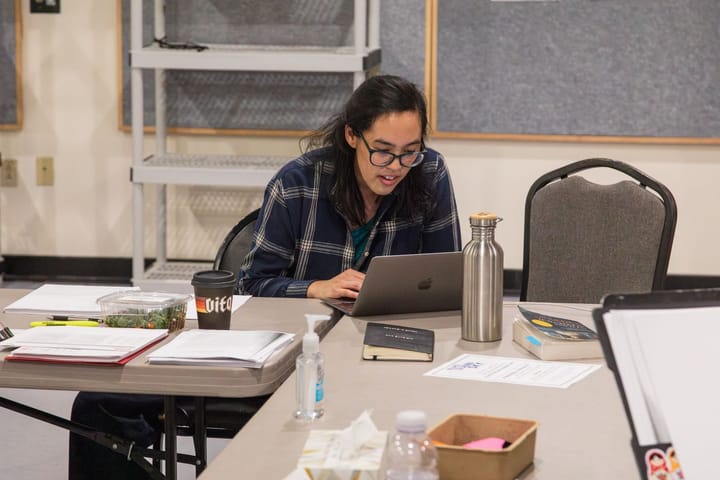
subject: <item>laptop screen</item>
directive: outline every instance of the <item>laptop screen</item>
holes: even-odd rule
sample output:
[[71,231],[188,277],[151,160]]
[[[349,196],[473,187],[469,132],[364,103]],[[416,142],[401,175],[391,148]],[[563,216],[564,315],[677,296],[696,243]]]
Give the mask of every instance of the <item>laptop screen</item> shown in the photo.
[[363,284],[356,301],[345,299],[325,299],[327,304],[348,314],[355,316],[410,313],[436,311],[459,310],[462,304],[462,252],[442,252],[401,255],[380,256],[372,258]]

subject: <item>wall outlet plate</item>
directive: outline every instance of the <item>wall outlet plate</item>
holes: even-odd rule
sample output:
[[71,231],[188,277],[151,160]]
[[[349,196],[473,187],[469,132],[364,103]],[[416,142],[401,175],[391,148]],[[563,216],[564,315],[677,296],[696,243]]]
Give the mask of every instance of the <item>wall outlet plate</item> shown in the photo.
[[60,4],[61,0],[30,0],[30,13],[60,13]]
[[2,164],[0,166],[0,186],[5,187],[18,187],[18,178],[17,159],[11,159],[7,158],[2,160]]
[[42,157],[36,157],[36,171],[37,185],[44,185],[48,186],[53,185],[54,181],[54,176],[53,157],[46,156]]

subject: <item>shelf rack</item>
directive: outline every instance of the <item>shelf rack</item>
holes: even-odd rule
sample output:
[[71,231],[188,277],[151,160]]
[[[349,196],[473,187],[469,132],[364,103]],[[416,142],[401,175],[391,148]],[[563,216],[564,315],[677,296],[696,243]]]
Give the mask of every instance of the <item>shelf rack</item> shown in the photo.
[[[211,267],[210,263],[188,262],[170,262],[167,258],[167,184],[173,184],[264,188],[277,170],[290,158],[191,154],[167,151],[167,127],[164,76],[165,70],[221,70],[279,72],[321,72],[352,73],[354,89],[365,80],[368,71],[379,66],[381,60],[379,22],[381,0],[354,0],[353,45],[345,47],[228,45],[224,44],[203,44],[204,50],[179,50],[142,45],[143,15],[142,0],[131,0],[130,35],[132,154],[131,176],[133,201],[133,238],[132,283],[144,289],[187,292],[192,291],[189,281],[194,272]],[[157,234],[155,263],[145,271],[144,260],[144,184],[156,184],[158,192],[156,218]],[[149,155],[144,152],[144,120],[143,69],[153,70],[155,87],[155,152]],[[165,38],[165,0],[154,0],[153,38]]]

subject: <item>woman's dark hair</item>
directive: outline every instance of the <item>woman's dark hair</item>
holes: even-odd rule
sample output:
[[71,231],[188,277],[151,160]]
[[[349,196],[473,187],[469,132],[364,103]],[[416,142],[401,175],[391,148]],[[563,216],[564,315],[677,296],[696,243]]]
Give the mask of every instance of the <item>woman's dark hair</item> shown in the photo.
[[[369,78],[355,90],[345,105],[343,111],[330,119],[324,126],[303,139],[306,143],[305,150],[326,146],[330,147],[333,156],[335,160],[336,182],[330,193],[332,201],[340,207],[350,221],[356,225],[363,225],[365,221],[365,207],[354,171],[355,151],[345,140],[345,126],[348,125],[358,135],[369,129],[377,118],[385,114],[412,111],[419,113],[421,129],[421,138],[424,144],[428,127],[426,102],[423,95],[414,84],[398,76],[382,75]],[[413,168],[398,185],[394,192],[398,197],[398,214],[405,216],[411,216],[425,212],[431,208],[432,199],[430,184],[424,175],[421,164]]]

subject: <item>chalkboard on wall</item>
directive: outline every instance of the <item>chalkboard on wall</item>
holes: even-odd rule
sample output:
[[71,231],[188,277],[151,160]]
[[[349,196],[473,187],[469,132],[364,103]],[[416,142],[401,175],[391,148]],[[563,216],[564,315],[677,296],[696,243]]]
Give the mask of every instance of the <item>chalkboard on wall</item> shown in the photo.
[[442,0],[437,3],[434,79],[435,130],[441,136],[452,137],[676,143],[720,143],[720,2],[716,0],[574,0],[518,2],[500,2],[488,0]]
[[[305,131],[319,127],[340,109],[353,89],[352,74],[215,71],[177,71],[166,71],[167,125],[173,131],[268,134]],[[353,38],[353,0],[319,0],[289,3],[285,0],[216,0],[212,2],[194,2],[190,0],[177,0],[166,4],[166,40],[235,44],[333,46],[351,45]],[[424,89],[426,70],[425,32],[426,28],[426,0],[397,0],[381,3],[381,72],[405,76]],[[122,62],[121,125],[130,126],[130,71],[128,63],[130,0],[121,0],[122,42],[120,56]],[[144,70],[144,121],[146,126],[154,126],[155,118],[153,72]],[[143,5],[144,45],[152,42],[153,1],[144,1]]]
[[0,129],[18,129],[22,126],[21,93],[21,27],[20,0],[0,1]]

